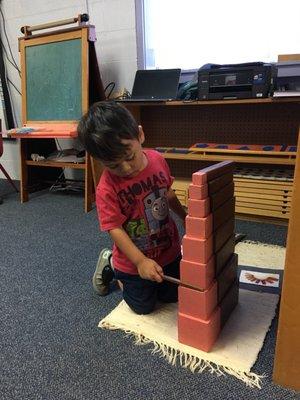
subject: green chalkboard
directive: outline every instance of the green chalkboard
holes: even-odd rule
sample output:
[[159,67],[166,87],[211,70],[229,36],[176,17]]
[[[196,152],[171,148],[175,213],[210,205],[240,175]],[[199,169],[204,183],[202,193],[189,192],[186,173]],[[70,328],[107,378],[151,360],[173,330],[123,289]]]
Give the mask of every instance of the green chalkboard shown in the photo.
[[81,39],[77,39],[27,46],[25,50],[26,76],[26,121],[61,121],[78,120],[82,114],[82,74]]

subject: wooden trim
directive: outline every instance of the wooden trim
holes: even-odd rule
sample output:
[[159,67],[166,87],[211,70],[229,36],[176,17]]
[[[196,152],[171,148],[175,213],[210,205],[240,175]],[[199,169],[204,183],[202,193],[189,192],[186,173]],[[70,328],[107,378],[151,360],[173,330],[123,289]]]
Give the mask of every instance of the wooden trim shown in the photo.
[[27,122],[23,125],[27,125],[50,124],[71,124],[78,123],[78,120],[53,120],[47,121],[43,120],[37,121],[39,120],[27,120]]
[[93,187],[93,182],[91,164],[91,159],[90,155],[86,152],[85,153],[85,189],[84,208],[86,213],[90,211],[91,211],[93,202],[95,199]]
[[38,161],[26,160],[25,164],[28,165],[32,166],[45,167],[65,168],[76,169],[85,169],[85,163],[74,163],[68,162],[48,161]]
[[91,165],[93,178],[94,188],[95,193],[104,168],[101,162],[98,160],[92,157],[91,158]]
[[35,33],[35,34],[30,35],[26,36],[18,37],[18,41],[24,40],[26,41],[31,40],[35,38],[43,37],[53,35],[55,35],[59,33],[67,33],[72,31],[72,32],[77,30],[78,31],[84,29],[94,28],[96,26],[92,25],[84,25],[79,26],[71,27],[59,29],[48,32]]
[[289,213],[282,213],[277,211],[271,210],[264,210],[256,208],[252,208],[236,206],[235,211],[238,213],[245,214],[249,214],[265,216],[276,218],[284,218],[288,219],[290,215]]
[[292,201],[292,205],[288,233],[284,275],[280,307],[279,321],[275,354],[273,377],[275,383],[284,386],[300,391],[300,348],[299,344],[300,330],[300,275],[299,271],[300,259],[300,161],[300,149],[298,146],[297,161],[295,171],[294,185]]
[[246,99],[224,100],[219,100],[197,101],[188,102],[180,101],[171,101],[164,103],[168,106],[187,105],[185,106],[194,105],[200,106],[215,105],[225,105],[232,104],[230,105],[243,104],[253,104],[260,103],[264,104],[294,102],[299,103],[300,101],[300,97],[297,97],[293,98],[274,98],[252,99]]
[[88,31],[87,29],[83,31],[82,32],[82,40],[81,44],[82,46],[82,79],[81,83],[82,89],[82,112],[85,113],[87,112],[89,104],[89,50],[88,35]]
[[285,54],[281,55],[278,55],[278,62],[293,61],[300,61],[300,54]]
[[259,186],[253,187],[240,187],[237,185],[236,187],[235,185],[236,191],[240,191],[246,193],[257,193],[269,195],[278,195],[284,197],[291,196],[291,190],[285,190],[278,188],[275,189],[277,190],[273,190],[268,188],[257,187]]
[[25,50],[25,46],[24,41],[20,41],[20,54],[21,74],[21,97],[22,121],[22,125],[26,125],[26,115],[27,103],[26,78],[26,67]]
[[77,30],[73,30],[69,32],[64,32],[52,34],[48,34],[42,37],[29,37],[28,39],[22,38],[18,39],[20,40],[20,44],[22,47],[22,42],[24,47],[28,47],[42,44],[46,44],[54,42],[56,43],[57,42],[82,38],[83,34],[82,31],[87,29],[81,29]]
[[249,185],[242,183],[234,182],[235,186],[235,188],[240,190],[243,191],[255,191],[256,189],[263,190],[265,194],[272,190],[277,191],[278,191],[284,194],[291,194],[292,190],[292,186],[286,187],[288,186],[270,185],[261,185],[257,184]]
[[245,214],[236,212],[235,217],[238,220],[250,221],[255,222],[271,223],[275,225],[284,226],[288,226],[289,221],[287,220],[289,219],[284,219],[281,217],[274,217],[262,216],[258,216],[250,214]]
[[266,157],[252,156],[242,155],[238,156],[234,155],[221,155],[213,154],[215,155],[205,154],[189,154],[167,153],[161,153],[164,158],[169,159],[179,160],[212,161],[221,161],[230,160],[241,163],[267,164],[286,165],[295,165],[295,159],[291,159],[282,155],[282,157]]
[[254,155],[258,155],[271,156],[275,155],[282,156],[292,156],[296,157],[296,152],[275,151],[251,150],[235,150],[227,149],[207,148],[203,148],[193,147],[193,146],[188,149],[190,150],[197,153],[220,153],[233,154]]
[[253,203],[254,205],[258,204],[263,205],[261,204],[270,205],[275,205],[284,207],[286,206],[290,207],[291,203],[291,201],[287,200],[289,201],[276,200],[268,198],[266,199],[257,199],[257,197],[240,197],[239,195],[235,195],[237,204],[239,202],[244,202]]
[[247,202],[247,198],[245,202],[238,199],[236,199],[236,206],[238,207],[242,207],[266,210],[272,210],[287,213],[291,212],[290,211],[290,206],[276,205],[256,203]]
[[21,28],[21,32],[23,32],[25,36],[30,35],[34,31],[47,29],[51,28],[58,27],[70,24],[73,24],[78,22],[78,25],[81,21],[81,14],[76,17],[54,21],[47,23],[39,24],[31,26],[25,26]]
[[225,100],[220,100],[198,101],[181,101],[173,100],[175,101],[157,102],[137,102],[123,103],[126,107],[130,105],[130,107],[153,106],[186,106],[186,107],[193,106],[202,106],[225,105],[250,104],[265,104],[288,103],[300,103],[300,96],[298,97],[272,98],[255,99],[247,99]]
[[27,144],[26,139],[20,139],[20,195],[21,203],[23,203],[28,201],[28,172],[26,164],[26,154]]
[[[20,38],[19,43],[20,50],[21,70],[22,110],[22,124],[24,125],[32,123],[45,123],[45,121],[33,121],[27,119],[27,102],[26,79],[26,47],[34,46],[37,45],[76,39],[81,39],[82,45],[82,105],[83,111],[87,109],[88,105],[88,84],[88,65],[87,67],[88,59],[88,29],[82,28],[67,32],[63,32],[52,34],[51,33],[45,36],[33,38]],[[59,121],[46,121],[49,123],[57,123],[78,122],[73,120]],[[85,84],[87,88],[83,90]],[[84,45],[83,42],[87,42]]]
[[293,181],[287,181],[271,179],[269,180],[265,179],[253,179],[249,177],[250,178],[242,178],[234,176],[234,180],[235,184],[241,184],[239,185],[245,184],[245,186],[254,185],[260,185],[260,184],[264,186],[266,185],[283,186],[290,187],[291,190],[293,186]]
[[273,194],[269,194],[253,192],[243,192],[235,190],[234,195],[236,196],[243,197],[247,198],[250,197],[258,199],[268,199],[286,201],[290,201],[292,197],[293,196],[286,196]]

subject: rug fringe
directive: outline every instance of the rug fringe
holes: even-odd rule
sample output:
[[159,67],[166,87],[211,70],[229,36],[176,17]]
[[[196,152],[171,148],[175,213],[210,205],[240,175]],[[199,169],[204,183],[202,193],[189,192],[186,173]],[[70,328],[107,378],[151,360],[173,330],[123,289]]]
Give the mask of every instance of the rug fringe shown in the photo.
[[[261,380],[267,376],[265,375],[259,375],[255,373],[236,370],[226,366],[216,364],[210,361],[204,360],[198,357],[183,352],[172,347],[147,338],[143,335],[132,331],[125,331],[126,335],[132,337],[135,345],[145,345],[150,344],[154,347],[150,350],[152,354],[157,354],[162,358],[166,359],[171,365],[175,366],[178,362],[180,366],[189,369],[194,373],[201,373],[207,370],[211,373],[215,373],[218,377],[227,374],[232,376],[244,382],[247,386],[261,389]],[[114,330],[120,329],[112,325],[112,324],[102,320],[98,326],[105,329]]]

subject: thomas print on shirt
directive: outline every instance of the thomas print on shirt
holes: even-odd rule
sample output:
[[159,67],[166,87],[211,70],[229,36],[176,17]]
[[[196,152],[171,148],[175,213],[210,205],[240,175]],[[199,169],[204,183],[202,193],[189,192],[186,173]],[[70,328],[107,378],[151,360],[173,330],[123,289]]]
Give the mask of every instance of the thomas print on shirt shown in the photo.
[[[144,181],[137,182],[119,192],[118,197],[124,209],[130,209],[130,207],[137,207],[137,202],[139,202],[140,207],[143,208],[141,218],[134,218],[129,220],[124,227],[129,236],[139,249],[145,253],[148,257],[153,258],[157,257],[162,251],[167,249],[171,246],[171,242],[169,228],[169,210],[167,196],[166,179],[162,172],[159,176],[155,175],[148,177],[146,182]],[[159,183],[162,187],[158,187]]]
[[143,201],[150,234],[155,234],[161,230],[163,226],[167,224],[169,220],[169,212],[168,203],[166,195],[167,191],[166,188],[154,188],[153,192],[146,196]]
[[152,176],[148,176],[146,180],[141,180],[132,184],[127,186],[126,189],[121,189],[117,194],[118,198],[120,202],[121,206],[127,208],[128,205],[134,204],[135,200],[139,198],[143,194],[149,193],[153,188],[158,187],[166,187],[167,181],[166,177],[162,171],[157,174],[153,174]]
[[151,258],[157,257],[159,252],[168,248],[172,245],[170,239],[168,232],[169,214],[168,200],[166,195],[167,193],[167,188],[154,188],[154,191],[144,198],[145,213],[147,219],[149,230],[149,234],[150,244],[152,251]]

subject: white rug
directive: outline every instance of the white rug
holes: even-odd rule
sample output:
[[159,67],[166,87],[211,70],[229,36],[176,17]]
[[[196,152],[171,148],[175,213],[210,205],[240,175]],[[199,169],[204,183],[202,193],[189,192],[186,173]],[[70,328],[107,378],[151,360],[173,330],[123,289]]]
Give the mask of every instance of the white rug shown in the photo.
[[238,261],[239,265],[258,267],[262,268],[279,269],[284,269],[285,255],[286,251],[285,247],[274,245],[270,245],[263,243],[248,241],[243,241],[238,243],[235,247],[235,251],[238,255]]
[[193,372],[201,372],[207,369],[220,375],[227,373],[236,377],[252,387],[260,387],[261,376],[250,371],[263,345],[265,336],[275,315],[276,306],[278,301],[278,295],[240,290],[239,304],[233,312],[223,329],[217,342],[211,352],[207,353],[179,343],[177,339],[177,304],[162,305],[158,310],[149,315],[138,315],[131,311],[127,304],[123,301],[107,316],[99,322],[99,327],[109,329],[119,329],[133,335],[137,344],[153,343],[153,353],[158,353],[174,365],[178,364],[189,369]]
[[[194,372],[201,372],[207,369],[220,375],[227,373],[236,377],[252,387],[260,387],[262,375],[254,374],[251,370],[263,345],[266,334],[275,315],[277,303],[279,298],[277,294],[254,292],[240,289],[239,303],[223,329],[217,342],[211,352],[207,353],[179,343],[177,339],[177,304],[163,305],[156,311],[149,315],[140,316],[131,311],[123,300],[116,308],[99,323],[99,327],[109,329],[119,329],[133,336],[136,344],[153,344],[153,353],[157,353],[165,358],[173,365],[180,365]],[[267,268],[284,269],[285,247],[272,246],[261,243],[246,241],[238,243],[235,250],[239,257],[239,265]]]

